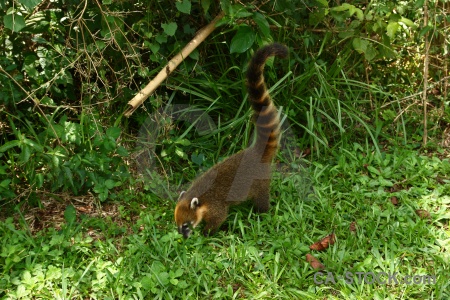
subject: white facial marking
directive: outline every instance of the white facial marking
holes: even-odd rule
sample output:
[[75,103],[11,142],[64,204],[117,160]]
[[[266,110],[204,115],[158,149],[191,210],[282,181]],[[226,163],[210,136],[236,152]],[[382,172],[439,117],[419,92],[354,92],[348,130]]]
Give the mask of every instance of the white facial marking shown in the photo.
[[198,198],[194,197],[191,201],[190,206],[191,209],[195,209],[198,205]]

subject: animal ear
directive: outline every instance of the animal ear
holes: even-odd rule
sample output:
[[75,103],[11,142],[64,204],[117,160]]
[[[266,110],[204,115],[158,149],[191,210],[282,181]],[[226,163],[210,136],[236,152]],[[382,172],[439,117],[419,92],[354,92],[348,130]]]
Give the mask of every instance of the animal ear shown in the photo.
[[186,191],[184,191],[180,192],[177,202],[178,201],[179,201],[183,195],[184,193],[185,195]]
[[199,206],[199,202],[198,198],[195,197],[191,200],[190,207],[193,211],[195,209]]

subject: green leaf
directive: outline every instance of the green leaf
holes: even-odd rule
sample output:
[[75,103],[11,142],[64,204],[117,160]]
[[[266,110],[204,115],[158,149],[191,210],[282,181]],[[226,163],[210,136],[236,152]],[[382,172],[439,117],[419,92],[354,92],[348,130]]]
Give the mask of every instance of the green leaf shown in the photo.
[[412,21],[411,20],[404,17],[400,17],[402,18],[398,21],[401,22],[407,26],[412,28],[415,29],[417,28],[417,25]]
[[309,14],[309,18],[308,22],[309,24],[314,26],[317,25],[324,20],[325,16],[328,14],[329,10],[328,8],[320,8],[314,11]]
[[36,174],[35,181],[36,187],[38,188],[42,188],[42,187],[44,183],[44,175],[39,173],[40,174]]
[[346,39],[354,36],[355,35],[355,31],[353,30],[345,30],[341,32],[340,32],[338,36],[342,39]]
[[22,279],[23,281],[21,282],[28,284],[33,284],[33,282],[30,271],[26,270],[22,273]]
[[79,145],[81,142],[81,136],[80,131],[81,133],[80,125],[76,123],[70,122],[65,121],[63,124],[64,124],[64,132],[60,136],[63,140],[71,143],[75,143]]
[[380,171],[375,168],[372,166],[368,166],[367,169],[372,173],[377,175],[381,175]]
[[332,8],[333,11],[345,11],[349,10],[350,11],[355,9],[355,6],[347,3],[343,3],[342,5],[335,7]]
[[221,0],[220,3],[222,9],[228,17],[229,14],[230,16],[232,12],[231,5],[231,4],[229,0]]
[[172,23],[162,23],[161,26],[166,34],[170,36],[173,36],[175,33],[177,29],[177,24],[174,22],[170,22]]
[[15,32],[19,32],[20,31],[26,26],[24,17],[20,15],[15,14],[11,14],[3,17],[3,22],[6,28],[7,28]]
[[165,286],[169,284],[170,280],[169,274],[166,272],[162,272],[158,274],[157,275],[157,276],[162,285]]
[[20,142],[18,140],[14,140],[12,141],[6,142],[4,145],[0,146],[0,152],[4,152],[11,148],[15,147],[20,145]]
[[45,96],[40,100],[40,104],[41,103],[45,105],[55,105],[55,103],[52,98],[48,97],[49,96]]
[[8,173],[6,172],[7,166],[1,165],[0,165],[0,175],[5,175]]
[[196,31],[196,30],[189,25],[190,24],[185,24],[183,27],[183,32],[186,34],[190,35],[194,35]]
[[148,276],[144,276],[141,281],[141,283],[142,287],[146,290],[150,289],[151,287],[155,285],[154,281]]
[[207,13],[211,4],[211,0],[201,0],[201,5],[203,9],[205,14]]
[[55,155],[51,157],[52,163],[55,168],[59,168],[60,164],[60,158],[57,156]]
[[327,8],[329,7],[328,2],[327,0],[317,0],[315,1],[318,6],[318,7]]
[[41,1],[42,0],[19,0],[19,3],[23,4],[26,7],[30,10],[34,9]]
[[352,44],[355,50],[359,53],[365,53],[368,45],[370,43],[366,40],[364,40],[360,38],[354,38],[352,42]]
[[425,35],[427,35],[425,34],[434,28],[432,26],[428,26],[428,25],[424,27],[423,27],[420,32],[419,35],[420,39],[421,38]]
[[24,285],[22,284],[20,284],[17,288],[16,292],[16,296],[20,299],[20,298],[24,298],[30,294],[30,291],[26,289]]
[[356,16],[358,20],[363,21],[364,19],[364,14],[362,10],[358,8],[356,8]]
[[238,30],[235,36],[232,38],[230,48],[230,53],[242,53],[246,51],[253,45],[255,38],[255,34],[252,29],[252,28],[246,25],[242,25]]
[[373,60],[378,54],[378,51],[373,47],[371,43],[370,42],[367,46],[367,48],[365,54],[365,58],[369,61]]
[[11,181],[10,179],[6,179],[0,182],[0,187],[7,188],[8,188]]
[[393,185],[393,183],[389,180],[382,178],[380,178],[379,181],[381,186],[392,187]]
[[157,34],[155,38],[156,41],[160,44],[166,43],[167,41],[167,35],[165,34]]
[[64,217],[66,221],[68,224],[72,224],[75,222],[76,218],[76,210],[74,206],[72,205],[68,205],[65,210],[64,213]]
[[175,142],[176,144],[180,144],[184,146],[188,146],[192,144],[191,143],[189,140],[185,139],[178,139]]
[[203,153],[201,153],[197,155],[196,154],[192,154],[191,157],[191,161],[196,164],[200,166],[201,165],[202,165],[205,159],[205,157]]
[[107,189],[111,189],[115,187],[116,186],[115,181],[111,180],[112,179],[108,179],[105,181],[105,185]]
[[184,274],[183,269],[179,268],[175,271],[175,272],[173,276],[173,277],[177,278],[182,276]]
[[190,58],[195,60],[199,60],[199,56],[200,57],[198,49],[194,49],[189,56]]
[[65,166],[62,166],[62,168],[64,172],[65,177],[69,183],[70,185],[70,187],[75,188],[73,180],[74,177],[72,171],[69,167]]
[[231,15],[229,15],[233,18],[245,18],[253,15],[254,14],[248,11],[247,10],[245,6],[238,4],[234,4],[236,5],[232,5],[231,10]]
[[[105,201],[108,197],[108,189],[104,188],[105,189],[100,189],[97,191],[96,191],[98,194],[99,199],[101,202]],[[95,192],[95,189],[94,190]]]
[[348,10],[351,17],[356,11],[356,7],[352,5],[350,5]]
[[191,8],[191,1],[189,0],[182,0],[182,2],[176,2],[176,6],[177,10],[181,12],[186,14],[190,14]]
[[177,147],[175,147],[175,152],[178,156],[182,158],[185,157],[186,154],[185,154],[183,150]]
[[145,41],[144,44],[155,54],[157,54],[158,53],[160,49],[160,45],[157,43],[150,43],[147,41]]
[[256,12],[253,16],[253,19],[258,26],[262,34],[266,37],[270,37],[270,27],[268,22],[266,18],[260,13]]
[[39,152],[43,152],[43,147],[32,140],[26,138],[23,140],[24,144],[28,145],[33,148],[37,151]]
[[24,64],[23,70],[25,70],[25,71],[29,76],[35,78],[33,77],[37,77],[39,76],[39,72],[37,70],[34,65],[26,65],[25,63],[27,62],[24,62]]
[[386,32],[388,36],[392,39],[394,38],[396,33],[400,27],[401,26],[397,23],[399,22],[391,22],[387,25],[386,30]]
[[128,151],[127,150],[127,149],[122,146],[120,146],[116,149],[116,153],[123,157],[125,157],[129,155]]
[[30,159],[31,153],[31,147],[25,144],[21,146],[21,150],[22,150],[19,156],[19,158],[20,162],[25,163]]
[[416,1],[415,2],[414,7],[417,9],[422,9],[424,5],[425,0],[418,0]]
[[156,275],[156,273],[160,273],[166,270],[166,269],[165,265],[161,262],[160,261],[156,261],[152,264],[151,269]]
[[111,139],[116,139],[120,136],[121,130],[119,127],[111,127],[106,130],[106,134],[107,136],[113,138]]

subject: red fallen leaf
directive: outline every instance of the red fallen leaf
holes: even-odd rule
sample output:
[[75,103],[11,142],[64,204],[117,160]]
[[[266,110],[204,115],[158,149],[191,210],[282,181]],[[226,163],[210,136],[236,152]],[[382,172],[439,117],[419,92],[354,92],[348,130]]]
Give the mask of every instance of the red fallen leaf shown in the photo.
[[303,152],[303,157],[305,157],[311,154],[311,149],[310,148],[306,148]]
[[311,245],[310,248],[311,250],[318,251],[323,251],[325,248],[321,245],[320,241],[318,242],[317,242]]
[[400,190],[401,189],[399,185],[395,184],[390,188],[390,192],[393,193],[391,192],[396,192]]
[[306,261],[310,264],[313,269],[324,269],[325,267],[324,265],[320,263],[320,261],[315,258],[315,257],[308,253],[307,255],[306,253]]
[[356,222],[352,222],[349,227],[349,230],[352,232],[356,232]]
[[330,246],[328,245],[333,245],[335,242],[335,235],[336,234],[332,233],[331,234],[316,242],[310,246],[310,249],[313,250],[318,251],[322,251],[328,248]]
[[432,218],[431,217],[431,216],[429,212],[425,210],[420,209],[415,211],[418,216],[422,219]]
[[396,196],[392,196],[391,199],[391,203],[394,205],[398,205],[399,203],[398,198]]

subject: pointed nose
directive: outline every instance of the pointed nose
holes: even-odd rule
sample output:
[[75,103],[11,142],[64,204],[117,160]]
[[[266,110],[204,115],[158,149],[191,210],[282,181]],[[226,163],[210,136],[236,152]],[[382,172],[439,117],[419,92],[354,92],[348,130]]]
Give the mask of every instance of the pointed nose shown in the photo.
[[189,237],[191,233],[191,229],[187,226],[182,226],[178,227],[178,232],[183,235],[184,238],[188,238]]

